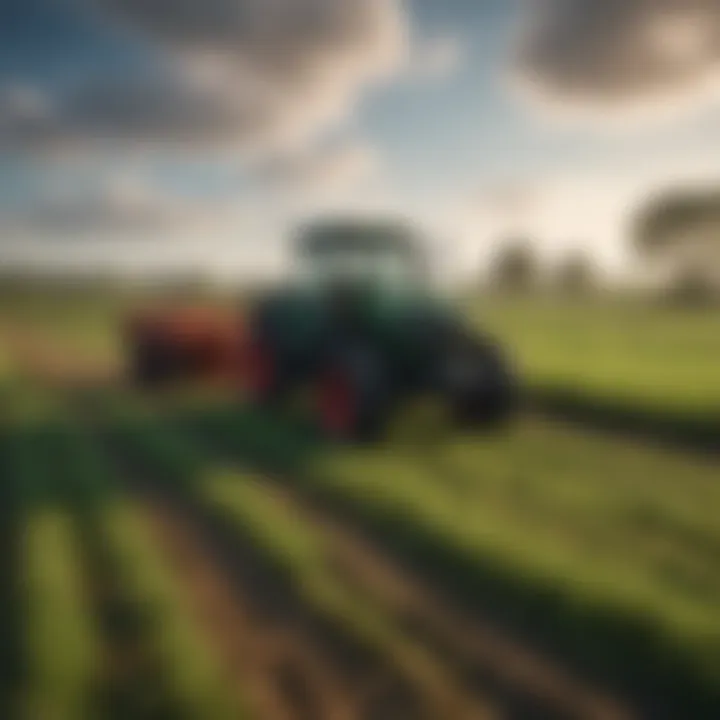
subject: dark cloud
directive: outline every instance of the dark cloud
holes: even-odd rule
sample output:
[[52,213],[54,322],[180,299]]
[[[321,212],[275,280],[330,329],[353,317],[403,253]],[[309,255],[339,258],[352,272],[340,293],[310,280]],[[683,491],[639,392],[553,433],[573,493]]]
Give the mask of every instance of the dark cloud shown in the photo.
[[175,150],[201,147],[226,149],[232,141],[246,140],[260,127],[271,128],[272,120],[267,107],[237,103],[228,95],[219,95],[205,88],[173,78],[164,80],[157,78],[131,78],[115,83],[91,82],[57,93],[28,86],[16,86],[0,94],[0,147],[23,152],[73,152],[79,150],[110,150],[118,144],[126,150],[134,144],[141,148],[149,146],[171,148]]
[[320,195],[330,193],[342,193],[352,189],[364,181],[373,177],[380,164],[379,156],[371,146],[356,140],[343,140],[311,151],[292,156],[282,156],[266,163],[260,172],[261,176],[270,186],[305,195]]
[[395,60],[404,25],[401,3],[396,0],[203,0],[84,0],[89,4],[107,12],[175,50],[201,55],[210,53],[246,70],[283,83],[290,79],[309,79],[328,72],[333,64],[356,65],[362,74],[384,71]]
[[106,183],[100,183],[91,191],[75,192],[71,189],[57,187],[38,197],[29,207],[0,211],[0,225],[6,239],[69,237],[81,238],[88,236],[95,239],[99,233],[121,233],[125,235],[180,226],[183,208],[178,201],[140,183],[124,179]]
[[250,150],[281,144],[298,143],[346,117],[367,87],[396,70],[405,52],[407,18],[399,0],[136,0],[77,0],[87,13],[110,28],[121,29],[139,45],[152,47],[156,65],[140,73],[86,73],[84,80],[41,91],[25,86],[0,93],[0,147],[47,148],[128,142],[195,149],[197,145]]
[[720,0],[532,0],[527,0],[526,24],[522,31],[516,70],[525,87],[536,95],[555,101],[611,107],[630,106],[649,100],[676,100],[683,95],[701,95],[720,75]]

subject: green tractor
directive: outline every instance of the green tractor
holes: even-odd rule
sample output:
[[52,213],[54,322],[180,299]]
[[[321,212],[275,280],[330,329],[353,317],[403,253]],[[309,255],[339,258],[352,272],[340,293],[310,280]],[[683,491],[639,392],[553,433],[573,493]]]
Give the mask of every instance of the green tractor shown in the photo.
[[497,344],[470,329],[462,317],[431,294],[429,267],[412,228],[396,221],[327,220],[305,227],[297,240],[295,261],[297,273],[295,281],[258,299],[249,312],[242,378],[251,401],[260,405],[279,404],[301,388],[312,389],[314,415],[323,432],[334,439],[352,441],[376,439],[383,435],[390,421],[402,407],[419,398],[438,399],[458,422],[488,429],[502,426],[512,417],[516,404],[516,386],[511,368]]

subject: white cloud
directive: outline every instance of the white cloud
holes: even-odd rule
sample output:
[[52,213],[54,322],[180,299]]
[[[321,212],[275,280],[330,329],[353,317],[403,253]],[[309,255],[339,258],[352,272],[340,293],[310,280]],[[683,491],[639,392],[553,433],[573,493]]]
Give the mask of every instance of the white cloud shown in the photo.
[[66,184],[49,183],[32,203],[21,208],[0,210],[0,226],[5,244],[21,245],[27,241],[50,242],[56,240],[71,240],[100,242],[106,238],[172,240],[204,229],[214,231],[223,226],[229,218],[241,216],[241,206],[228,198],[218,199],[180,197],[157,185],[140,175],[119,172],[114,174],[96,178],[91,188],[73,184],[72,179]]
[[443,79],[455,73],[463,62],[465,51],[463,44],[459,38],[450,36],[441,36],[420,44],[414,54],[413,68],[415,75],[421,78],[434,79]]
[[514,80],[530,98],[548,107],[558,115],[565,113],[583,117],[617,114],[625,119],[643,118],[660,113],[674,115],[711,98],[720,99],[720,2],[715,0],[546,0],[525,0],[526,8],[513,75]]
[[408,51],[408,18],[401,0],[108,0],[83,0],[85,6],[113,25],[120,25],[159,52],[162,62],[143,75],[109,79],[101,76],[73,88],[64,88],[48,100],[53,112],[40,112],[30,93],[0,102],[0,145],[28,148],[110,146],[117,143],[159,146],[170,145],[174,150],[215,147],[227,151],[299,145],[321,131],[348,118],[360,97],[371,87],[399,72]]
[[368,143],[350,139],[317,148],[312,148],[297,154],[282,157],[263,168],[263,174],[266,180],[283,190],[303,197],[342,193],[355,190],[358,186],[376,177],[381,165],[378,153]]

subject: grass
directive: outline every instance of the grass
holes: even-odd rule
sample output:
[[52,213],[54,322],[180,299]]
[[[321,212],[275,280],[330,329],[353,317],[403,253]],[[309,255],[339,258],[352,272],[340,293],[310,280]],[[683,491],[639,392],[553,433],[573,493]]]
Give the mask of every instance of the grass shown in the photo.
[[224,421],[226,448],[242,437],[248,443],[255,427],[255,462],[279,472],[284,464],[286,480],[364,526],[405,559],[471,605],[497,611],[512,626],[521,627],[595,671],[650,692],[659,680],[680,705],[713,706],[720,673],[720,588],[720,530],[714,517],[720,496],[714,464],[588,436],[533,422],[507,438],[480,443],[473,439],[451,441],[439,455],[404,454],[396,449],[359,453],[309,454],[297,432],[277,422],[224,417],[211,429],[216,435]]
[[20,594],[24,645],[23,650],[24,682],[16,716],[29,719],[52,717],[61,720],[78,720],[95,717],[98,684],[99,650],[97,631],[88,601],[77,529],[72,517],[57,499],[52,483],[52,467],[42,449],[49,437],[40,435],[25,435],[13,442],[10,451],[12,477],[18,492],[21,518],[19,542]]
[[330,571],[330,556],[321,536],[269,493],[265,487],[247,476],[233,473],[215,477],[201,489],[201,496],[216,512],[227,517],[252,543],[270,564],[291,578],[293,586],[300,599],[320,617],[335,624],[360,645],[376,655],[378,659],[390,660],[411,683],[425,693],[435,705],[435,711],[441,716],[462,717],[459,704],[454,706],[449,691],[453,683],[445,669],[402,631],[391,618],[363,592],[339,582]]
[[[531,420],[507,436],[486,440],[458,437],[428,449],[402,445],[362,452],[328,449],[292,421],[239,411],[235,405],[199,395],[149,402],[139,397],[108,398],[106,418],[157,481],[184,492],[227,522],[277,573],[286,576],[300,601],[384,655],[433,684],[424,659],[412,671],[416,651],[382,609],[362,593],[348,594],[327,571],[326,550],[319,535],[266,492],[253,473],[227,471],[226,464],[239,460],[254,472],[266,470],[374,535],[384,546],[459,600],[617,686],[677,709],[676,716],[714,717],[720,705],[720,540],[718,464],[691,456]],[[20,586],[29,696],[39,703],[54,701],[83,717],[85,697],[95,692],[92,662],[100,635],[88,606],[77,524],[87,521],[124,604],[148,618],[140,632],[161,670],[160,690],[198,719],[225,696],[210,652],[199,638],[177,584],[154,545],[137,505],[119,490],[108,461],[88,434],[72,434],[61,441],[63,461],[54,466],[38,450],[49,440],[34,430],[40,420],[56,419],[69,412],[64,398],[16,377],[9,351],[3,392],[4,449],[23,531],[19,570],[28,581]],[[598,415],[606,412],[714,438],[720,437],[720,316],[636,303],[490,300],[472,309],[473,319],[509,343],[540,405]],[[39,301],[23,315],[80,352],[111,353],[109,306],[73,310],[84,317],[73,330],[72,315],[51,319]],[[55,621],[72,630],[66,650],[52,641]],[[57,591],[59,604],[40,602]],[[204,438],[217,438],[211,451]]]
[[[3,479],[11,481],[13,509],[3,508],[5,520],[12,523],[19,546],[14,571],[20,574],[17,603],[22,621],[20,667],[11,668],[23,687],[20,699],[11,698],[11,718],[74,720],[99,717],[168,717],[198,720],[209,718],[236,720],[247,716],[239,689],[232,687],[196,625],[183,591],[156,547],[141,509],[119,487],[98,439],[75,416],[75,408],[63,394],[20,383],[6,393],[3,411],[2,443]],[[131,676],[111,677],[107,658],[120,641],[130,653]],[[111,600],[112,607],[97,607],[94,588],[109,584],[100,605]],[[110,612],[110,628],[102,615]],[[12,539],[6,545],[14,550]]]
[[[135,677],[134,697],[124,699],[146,707],[149,700],[173,716],[193,720],[209,718],[236,720],[245,716],[239,690],[231,687],[211,649],[196,627],[182,587],[173,576],[151,537],[146,521],[137,504],[120,492],[107,459],[97,441],[79,428],[70,426],[64,438],[65,468],[69,475],[67,486],[75,491],[75,504],[89,514],[88,540],[100,547],[100,560],[109,566],[116,596],[115,601],[131,625],[139,625],[140,660]],[[138,706],[132,706],[135,715]]]
[[124,311],[122,301],[113,298],[97,296],[44,293],[38,291],[33,293],[21,293],[7,297],[0,295],[0,317],[7,323],[31,336],[40,337],[61,350],[73,351],[85,357],[92,357],[100,363],[117,358],[122,351],[121,342],[118,332]]
[[478,325],[494,333],[509,346],[534,394],[545,407],[560,409],[581,419],[581,409],[621,424],[623,420],[658,430],[675,430],[686,435],[701,435],[712,442],[720,430],[720,313],[663,306],[637,300],[590,300],[575,302],[557,299],[516,299],[488,298],[471,306],[470,315]]
[[[124,502],[108,507],[100,518],[104,531],[104,541],[108,548],[108,554],[125,598],[146,620],[144,625],[146,640],[159,666],[159,672],[156,678],[164,694],[169,697],[177,716],[193,720],[201,720],[209,717],[235,719],[245,716],[239,698],[242,690],[231,687],[212,652],[198,632],[187,606],[183,590],[169,573],[163,558],[154,547],[146,526],[132,503]],[[153,691],[150,687],[144,686],[146,691]]]
[[265,565],[273,569],[287,584],[289,591],[318,618],[329,624],[380,660],[390,660],[415,688],[421,688],[441,715],[460,713],[454,693],[449,691],[452,682],[444,669],[399,629],[388,615],[366,594],[339,581],[330,569],[330,558],[322,537],[250,474],[216,466],[211,455],[191,437],[166,424],[146,420],[137,424],[125,424],[124,438],[130,452],[143,463],[153,477],[159,477],[192,495],[193,500],[230,524],[240,539],[253,548]]

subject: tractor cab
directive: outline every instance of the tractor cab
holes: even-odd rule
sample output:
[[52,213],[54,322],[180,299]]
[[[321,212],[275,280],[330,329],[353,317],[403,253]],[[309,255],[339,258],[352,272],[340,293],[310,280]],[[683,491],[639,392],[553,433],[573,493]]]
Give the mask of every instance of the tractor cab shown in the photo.
[[305,282],[318,289],[342,296],[359,296],[368,293],[403,293],[422,288],[427,282],[425,265],[415,232],[405,225],[395,222],[367,222],[335,221],[313,226],[305,230],[300,236],[296,251],[300,274]]
[[402,314],[402,308],[415,303],[427,285],[427,272],[416,233],[410,228],[396,221],[328,221],[308,227],[301,234],[296,245],[296,256],[301,284],[315,296],[334,318],[334,324],[347,329],[362,326],[376,330]]

